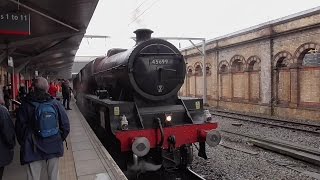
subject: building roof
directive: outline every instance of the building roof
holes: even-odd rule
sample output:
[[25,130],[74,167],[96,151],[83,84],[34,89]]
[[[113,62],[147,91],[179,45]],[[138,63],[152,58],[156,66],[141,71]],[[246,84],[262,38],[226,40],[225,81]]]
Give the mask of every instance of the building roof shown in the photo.
[[[281,24],[299,19],[317,14],[319,14],[320,12],[320,6],[314,8],[300,12],[290,15],[280,18],[266,22],[247,28],[231,33],[221,36],[207,40],[206,39],[206,44],[209,44],[220,40],[229,38],[233,37],[238,36],[262,29],[267,27],[276,25]],[[194,46],[187,46],[189,47],[182,48],[181,51],[189,50],[194,48]],[[201,43],[197,43],[196,46],[200,46],[203,44]]]
[[15,72],[19,71],[22,73],[34,72],[36,70],[43,75],[55,76],[58,78],[71,78],[71,70],[75,56],[87,27],[99,0],[12,0],[0,0],[0,8],[2,12],[13,13],[23,13],[29,15],[30,13],[30,30],[31,34],[26,36],[16,35],[0,35],[0,62],[6,60],[8,54],[13,57]]

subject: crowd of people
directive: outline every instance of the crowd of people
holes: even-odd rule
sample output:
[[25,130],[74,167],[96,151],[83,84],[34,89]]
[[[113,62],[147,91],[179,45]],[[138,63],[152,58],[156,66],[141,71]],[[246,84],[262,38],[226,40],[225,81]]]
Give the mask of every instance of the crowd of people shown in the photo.
[[[59,101],[63,102],[63,104],[66,109],[67,110],[71,110],[70,105],[70,101],[72,92],[72,88],[70,86],[70,82],[67,80],[60,80],[60,79],[56,81],[51,81],[49,85],[49,89],[48,92],[51,96]],[[10,99],[12,99],[11,89],[11,86],[3,86],[3,89],[2,89],[4,104],[7,109],[10,109]],[[21,102],[24,97],[26,97],[26,95],[34,90],[34,83],[32,83],[27,92],[25,85],[23,84],[20,85],[18,94],[16,98],[17,101]]]
[[63,101],[63,106],[66,107],[66,110],[71,110],[70,105],[71,94],[72,90],[70,86],[70,84],[68,80],[63,80],[62,82],[58,83],[54,82],[50,82],[48,93],[53,97],[60,101],[62,97]]
[[[66,110],[70,110],[70,103],[71,89],[68,81],[62,81],[61,86],[57,83],[51,82],[49,86],[47,79],[38,76],[33,82],[27,93],[20,89],[19,96],[21,104],[17,111],[15,125],[13,122],[8,111],[7,102],[10,97],[6,94],[7,89],[3,87],[3,91],[0,95],[0,180],[1,180],[5,166],[11,163],[13,156],[16,139],[20,145],[20,159],[21,165],[26,165],[27,177],[28,180],[40,180],[42,168],[47,168],[48,180],[55,180],[59,179],[59,157],[62,157],[64,152],[63,141],[65,141],[70,131],[70,125]],[[60,91],[63,99],[63,105],[61,102],[58,95]]]

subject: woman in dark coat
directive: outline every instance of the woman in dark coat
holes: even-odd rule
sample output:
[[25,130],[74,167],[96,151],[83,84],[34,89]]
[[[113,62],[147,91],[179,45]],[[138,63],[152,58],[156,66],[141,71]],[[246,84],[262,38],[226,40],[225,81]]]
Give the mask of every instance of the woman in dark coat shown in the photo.
[[13,149],[15,145],[15,135],[14,126],[9,113],[6,107],[2,105],[4,102],[2,97],[0,97],[0,180],[2,179],[4,168],[6,165],[10,164],[13,158],[13,153],[14,153]]
[[7,87],[8,86],[4,86],[3,89],[3,95],[4,105],[5,105],[8,110],[10,105],[10,104],[9,100],[10,102],[10,92]]

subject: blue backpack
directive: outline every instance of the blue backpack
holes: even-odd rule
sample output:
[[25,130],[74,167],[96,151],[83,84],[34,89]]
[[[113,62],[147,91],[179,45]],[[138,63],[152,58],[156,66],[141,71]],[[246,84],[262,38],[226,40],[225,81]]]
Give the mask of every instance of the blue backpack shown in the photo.
[[35,107],[35,128],[36,132],[39,136],[44,138],[52,136],[58,134],[59,130],[58,119],[58,113],[55,106],[52,101],[47,101],[49,102],[41,102],[43,103],[35,102],[31,102]]

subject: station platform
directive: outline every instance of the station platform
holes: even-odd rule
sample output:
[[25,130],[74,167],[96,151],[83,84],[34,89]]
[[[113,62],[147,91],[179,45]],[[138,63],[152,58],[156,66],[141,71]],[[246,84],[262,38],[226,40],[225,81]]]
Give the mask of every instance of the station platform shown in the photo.
[[[64,156],[60,160],[59,168],[60,180],[126,180],[127,178],[119,168],[108,152],[96,136],[74,102],[73,100],[70,104],[72,110],[67,112],[70,122],[71,130],[67,139],[68,151],[64,144]],[[10,165],[6,166],[4,171],[3,180],[27,180],[26,167],[20,165],[19,149],[20,147],[18,143],[15,148],[14,160]],[[46,172],[43,168],[41,180],[47,180]]]

